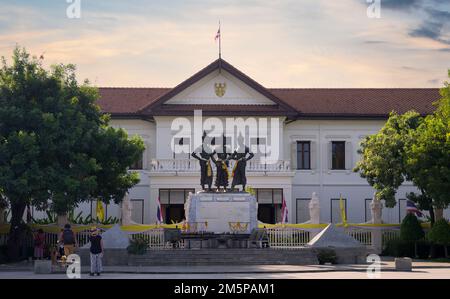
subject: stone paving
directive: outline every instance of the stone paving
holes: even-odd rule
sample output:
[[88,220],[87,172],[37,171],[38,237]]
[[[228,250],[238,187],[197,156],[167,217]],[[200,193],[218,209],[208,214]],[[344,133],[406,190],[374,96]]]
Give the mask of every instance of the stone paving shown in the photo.
[[[98,277],[91,277],[86,274],[90,271],[88,267],[82,267],[82,278],[90,278],[94,279],[109,278],[131,278],[170,279],[212,279],[216,278],[229,279],[237,279],[256,278],[260,279],[279,278],[293,278],[297,279],[312,278],[367,278],[367,269],[368,265],[359,264],[357,265],[322,265],[300,266],[288,265],[232,266],[166,266],[132,267],[123,266],[119,267],[104,267],[104,272],[102,276]],[[450,279],[450,263],[440,263],[413,261],[413,272],[403,272],[395,271],[395,266],[393,261],[383,261],[381,264],[381,278],[409,278],[413,279],[418,278],[443,278]],[[34,274],[32,264],[27,262],[16,264],[0,265],[0,279],[11,278],[34,278],[32,279],[48,278],[57,279],[66,277],[62,269],[51,274]]]

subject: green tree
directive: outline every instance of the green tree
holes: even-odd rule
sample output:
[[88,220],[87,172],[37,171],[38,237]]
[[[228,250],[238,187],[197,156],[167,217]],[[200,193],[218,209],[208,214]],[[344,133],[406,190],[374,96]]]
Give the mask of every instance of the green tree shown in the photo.
[[[119,202],[129,188],[138,182],[137,174],[128,172],[127,167],[137,160],[143,151],[143,142],[138,138],[128,139],[124,130],[116,130],[108,127],[109,116],[103,114],[95,103],[98,97],[98,90],[90,86],[87,81],[80,85],[76,79],[74,65],[57,65],[48,70],[43,68],[41,59],[33,58],[24,50],[15,48],[11,67],[2,57],[2,67],[0,71],[0,187],[9,202],[11,210],[11,228],[8,244],[8,256],[13,259],[17,259],[25,225],[21,219],[27,204],[32,204],[41,209],[51,209],[59,214],[65,214],[82,202],[98,197],[106,203],[112,200]],[[100,145],[101,140],[106,144]]]
[[385,200],[386,207],[391,207],[395,206],[395,197],[397,190],[406,179],[405,158],[405,146],[410,143],[410,131],[416,129],[419,125],[422,119],[418,113],[412,111],[401,115],[392,112],[386,123],[378,133],[367,137],[361,143],[361,147],[359,150],[362,159],[358,162],[354,171],[359,171],[361,177],[366,178],[370,185],[374,187],[378,200]]
[[437,107],[435,112],[423,118],[416,112],[410,111],[402,115],[391,113],[387,122],[378,133],[367,137],[361,144],[360,154],[362,158],[357,164],[354,170],[360,173],[361,177],[366,178],[370,185],[374,187],[378,199],[386,201],[386,207],[395,207],[395,196],[398,189],[404,181],[411,181],[420,192],[407,194],[407,198],[417,203],[420,209],[429,211],[432,225],[435,222],[434,208],[446,208],[450,203],[450,89],[448,81],[440,91],[442,98],[436,103]]
[[427,239],[436,244],[443,245],[445,250],[445,256],[448,257],[448,251],[447,247],[450,243],[450,224],[448,223],[446,219],[439,219],[427,234]]
[[408,213],[402,221],[400,228],[400,239],[404,241],[417,241],[423,239],[425,234],[417,218],[414,214],[410,213]]

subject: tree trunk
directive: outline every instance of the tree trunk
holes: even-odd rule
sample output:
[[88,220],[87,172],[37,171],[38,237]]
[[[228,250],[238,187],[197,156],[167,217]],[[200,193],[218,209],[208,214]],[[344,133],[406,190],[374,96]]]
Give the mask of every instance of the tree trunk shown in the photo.
[[4,215],[5,213],[5,209],[1,208],[0,209],[0,225],[6,224],[5,223]]
[[433,226],[435,222],[435,215],[434,210],[431,204],[430,203],[431,208],[429,210],[430,218],[431,226]]
[[441,208],[436,208],[434,209],[435,221],[437,221],[444,218],[444,212],[443,214],[444,210]]
[[11,203],[11,223],[9,235],[7,245],[7,250],[8,256],[11,261],[16,261],[20,258],[21,254],[22,245],[27,240],[24,240],[25,225],[23,221],[23,215],[26,207],[26,203],[21,201],[22,202]]
[[65,214],[63,215],[57,215],[57,226],[61,228],[65,226],[64,225],[69,223],[68,216],[69,215]]

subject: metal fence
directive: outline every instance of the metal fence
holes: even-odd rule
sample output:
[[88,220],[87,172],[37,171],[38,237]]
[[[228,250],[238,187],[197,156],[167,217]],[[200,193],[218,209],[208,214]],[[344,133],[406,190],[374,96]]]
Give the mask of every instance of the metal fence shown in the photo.
[[[312,238],[316,234],[322,230],[320,229],[301,228],[283,227],[278,228],[266,228],[270,248],[287,249],[292,249],[304,247]],[[376,228],[368,227],[366,228],[354,227],[343,228],[346,233],[354,238],[362,244],[369,247],[373,246],[372,233],[375,229],[381,230],[382,247],[384,248],[389,241],[399,238],[400,232],[398,228]],[[151,250],[161,250],[171,248],[165,241],[164,228],[157,228],[139,232],[128,232],[131,239],[143,238],[147,241]],[[76,238],[79,246],[82,247],[88,243],[90,234],[89,230],[76,233]],[[45,244],[48,246],[56,246],[59,237],[59,233],[53,233],[45,232]],[[7,244],[8,234],[0,234],[0,246]],[[27,240],[27,246],[33,246],[33,238],[30,236]],[[180,248],[184,248],[184,242],[180,241],[178,245]]]
[[271,228],[266,230],[269,241],[269,246],[272,248],[292,248],[301,247],[308,243],[310,239],[310,232],[303,229],[293,228]]

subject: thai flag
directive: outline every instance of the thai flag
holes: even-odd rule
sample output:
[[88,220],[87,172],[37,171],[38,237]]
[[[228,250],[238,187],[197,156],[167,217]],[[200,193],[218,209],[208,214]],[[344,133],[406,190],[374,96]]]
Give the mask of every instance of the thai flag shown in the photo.
[[215,38],[216,43],[218,39],[220,39],[221,32],[220,31],[220,26],[219,24],[219,28],[217,32]]
[[407,200],[406,204],[406,208],[407,212],[411,213],[415,213],[418,217],[423,217],[423,215],[417,207],[415,203],[413,201],[409,200]]
[[282,217],[282,224],[287,223],[288,221],[288,210],[286,202],[284,197],[283,196],[282,203],[281,211]]
[[157,223],[159,224],[163,223],[163,218],[162,214],[161,205],[159,197],[158,196],[157,203]]

